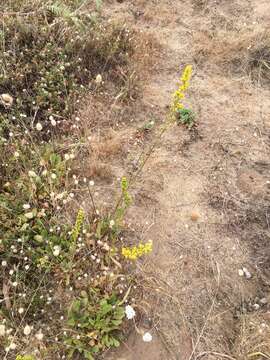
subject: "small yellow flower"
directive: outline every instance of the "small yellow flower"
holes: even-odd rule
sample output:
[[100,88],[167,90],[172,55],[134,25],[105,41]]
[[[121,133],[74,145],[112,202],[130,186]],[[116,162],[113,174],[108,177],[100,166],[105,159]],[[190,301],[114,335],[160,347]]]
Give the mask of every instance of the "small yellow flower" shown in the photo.
[[185,91],[189,88],[190,84],[190,80],[192,75],[192,67],[191,65],[187,65],[184,70],[182,74],[180,79],[180,83],[178,88],[173,94],[173,100],[172,104],[171,109],[172,114],[174,114],[179,110],[183,109],[185,107],[182,103],[182,101],[185,97]]
[[151,240],[144,244],[141,244],[141,242],[138,246],[130,247],[123,247],[122,250],[122,255],[126,258],[131,260],[135,260],[141,257],[145,254],[147,254],[151,252],[152,250],[152,242]]

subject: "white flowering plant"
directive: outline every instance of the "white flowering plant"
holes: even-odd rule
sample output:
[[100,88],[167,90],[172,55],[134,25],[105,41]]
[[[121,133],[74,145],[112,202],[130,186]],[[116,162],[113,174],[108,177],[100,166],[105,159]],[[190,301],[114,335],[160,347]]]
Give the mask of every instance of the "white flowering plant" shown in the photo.
[[[5,13],[0,31],[0,100],[0,287],[3,292],[0,313],[0,358],[27,359],[24,348],[35,348],[39,358],[55,358],[60,355],[64,357],[69,353],[71,342],[75,357],[80,352],[87,358],[112,346],[118,346],[117,334],[124,320],[124,303],[131,295],[129,281],[117,242],[120,232],[113,214],[101,214],[95,206],[91,192],[95,185],[93,178],[80,177],[78,156],[84,149],[78,109],[82,97],[86,91],[101,94],[107,80],[113,77],[116,94],[123,86],[122,72],[117,67],[128,64],[128,54],[132,48],[130,34],[125,27],[94,21],[88,14],[75,11],[80,1],[59,1],[55,4],[38,0],[12,0],[0,3],[0,14]],[[71,320],[76,314],[76,302],[85,303],[84,291],[88,291],[88,304],[84,314],[89,321],[85,328],[72,325]],[[84,200],[92,205],[91,211],[83,204]],[[91,342],[89,351],[86,340]],[[84,197],[90,191],[90,199]]]

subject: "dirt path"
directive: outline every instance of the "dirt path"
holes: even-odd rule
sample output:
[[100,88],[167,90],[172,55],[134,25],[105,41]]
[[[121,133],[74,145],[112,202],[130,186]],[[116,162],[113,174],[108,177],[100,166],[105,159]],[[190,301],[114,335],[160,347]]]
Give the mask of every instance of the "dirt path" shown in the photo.
[[[153,239],[155,251],[140,268],[145,280],[144,312],[153,318],[141,322],[141,328],[151,330],[154,334],[152,343],[143,343],[140,335],[134,332],[113,359],[123,360],[208,359],[244,359],[247,353],[253,350],[251,343],[245,349],[243,321],[253,321],[254,327],[249,335],[258,338],[269,332],[269,320],[266,315],[268,307],[263,301],[268,295],[268,286],[262,279],[264,272],[260,266],[263,251],[260,236],[265,226],[256,220],[255,208],[268,208],[268,181],[270,173],[269,156],[269,87],[254,84],[246,73],[235,67],[234,45],[237,37],[241,37],[245,25],[247,37],[266,24],[270,8],[268,2],[239,0],[218,1],[210,0],[197,0],[175,1],[163,0],[159,1],[138,1],[110,4],[109,10],[117,16],[124,17],[138,29],[155,34],[162,46],[162,58],[154,68],[153,75],[144,90],[143,103],[150,108],[158,109],[161,119],[164,115],[181,70],[187,62],[193,64],[195,70],[187,102],[197,114],[198,127],[196,134],[180,127],[173,127],[164,136],[143,171],[135,203],[130,216],[133,229],[139,229],[143,239]],[[253,277],[238,275],[244,266]],[[251,212],[251,219],[247,217],[247,207]],[[257,333],[261,323],[264,329]]]

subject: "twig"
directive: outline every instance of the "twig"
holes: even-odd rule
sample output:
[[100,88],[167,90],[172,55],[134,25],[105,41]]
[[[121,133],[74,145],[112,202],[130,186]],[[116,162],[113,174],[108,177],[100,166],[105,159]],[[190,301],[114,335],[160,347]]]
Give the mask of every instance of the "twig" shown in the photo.
[[[201,340],[202,336],[204,332],[209,319],[214,307],[215,303],[219,288],[220,280],[220,272],[218,264],[216,264],[218,274],[217,281],[217,288],[211,305],[207,314],[207,316],[203,326],[199,335],[194,346],[191,354],[188,359],[188,360],[192,360],[193,355],[194,355],[197,348]],[[198,358],[197,356],[196,359]]]
[[92,204],[92,205],[95,215],[97,214],[95,203],[93,197],[89,184],[87,184],[87,186],[89,194]]
[[259,351],[260,352],[257,352],[250,354],[247,355],[249,359],[250,358],[256,356],[262,356],[267,359],[269,360],[270,359],[269,355],[263,353]]
[[236,360],[236,359],[226,354],[216,352],[208,351],[210,352],[205,352],[201,353],[196,356],[196,360],[201,358],[207,355],[213,355],[218,356],[231,360]]

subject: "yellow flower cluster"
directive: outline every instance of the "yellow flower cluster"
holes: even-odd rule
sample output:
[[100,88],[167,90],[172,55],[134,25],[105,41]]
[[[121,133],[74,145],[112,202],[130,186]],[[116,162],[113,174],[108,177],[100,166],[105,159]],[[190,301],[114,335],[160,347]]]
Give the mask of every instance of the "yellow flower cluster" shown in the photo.
[[137,246],[127,248],[125,247],[122,248],[122,255],[126,258],[131,260],[135,260],[142,256],[151,252],[152,250],[152,242],[151,240],[144,244],[140,244]]
[[77,240],[81,230],[81,228],[83,224],[85,214],[83,209],[79,209],[78,214],[77,212],[76,222],[72,230],[72,238],[74,242],[74,244]]
[[190,81],[192,74],[192,65],[187,65],[184,70],[180,79],[180,84],[178,89],[174,92],[173,97],[173,101],[171,109],[173,114],[178,110],[184,109],[184,105],[182,103],[182,99],[184,99],[186,90],[188,89],[190,85]]

